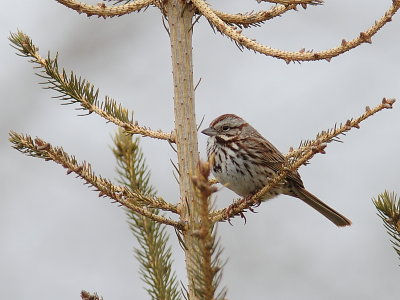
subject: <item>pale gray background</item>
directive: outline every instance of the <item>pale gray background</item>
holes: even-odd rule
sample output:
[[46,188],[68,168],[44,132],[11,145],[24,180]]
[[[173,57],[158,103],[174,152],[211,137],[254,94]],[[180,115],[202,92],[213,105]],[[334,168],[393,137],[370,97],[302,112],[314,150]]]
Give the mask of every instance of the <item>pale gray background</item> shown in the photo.
[[[31,64],[16,55],[7,40],[10,31],[22,30],[30,35],[45,57],[48,50],[60,52],[60,64],[89,80],[101,89],[101,94],[113,97],[135,112],[137,120],[143,125],[170,131],[173,127],[173,115],[169,43],[158,9],[151,8],[141,13],[105,20],[78,14],[51,0],[3,1],[0,20],[1,110],[0,155],[1,175],[0,230],[0,299],[78,299],[80,290],[96,291],[106,299],[148,299],[137,274],[138,265],[131,251],[135,243],[128,228],[123,210],[106,199],[102,199],[58,165],[25,156],[12,149],[8,140],[9,129],[43,138],[83,160],[90,160],[96,173],[115,179],[115,162],[109,147],[116,127],[97,116],[77,117],[76,106],[61,106],[59,101],[51,99],[55,92],[41,89]],[[399,263],[370,199],[386,189],[399,191],[399,152],[400,110],[398,102],[392,111],[383,111],[343,137],[344,143],[329,144],[326,156],[318,155],[301,173],[308,189],[351,219],[354,226],[339,229],[299,201],[282,196],[260,206],[256,215],[249,214],[246,227],[238,217],[232,226],[221,224],[219,231],[227,262],[223,282],[229,289],[228,299],[398,299]],[[366,105],[374,106],[384,97],[399,97],[400,15],[374,37],[372,45],[364,45],[331,61],[287,65],[282,61],[245,51],[241,53],[232,42],[219,34],[214,34],[204,19],[194,29],[194,63],[196,80],[203,78],[196,94],[198,121],[205,114],[203,128],[215,117],[224,113],[240,114],[284,152],[304,139],[314,137],[317,132],[362,113]],[[309,49],[324,49],[335,46],[344,38],[351,39],[367,28],[386,11],[392,1],[330,0],[325,5],[289,13],[247,33],[270,46],[288,50]],[[152,182],[167,201],[178,202],[177,188],[169,159],[176,159],[167,143],[144,138],[142,144],[153,175]],[[212,1],[214,6],[231,12],[255,10],[259,5],[253,0],[225,1]],[[185,273],[182,252],[172,234],[177,276],[184,281]],[[234,196],[230,191],[223,191],[218,196],[219,207],[228,205]],[[201,156],[205,157],[205,137],[200,136],[199,145]]]

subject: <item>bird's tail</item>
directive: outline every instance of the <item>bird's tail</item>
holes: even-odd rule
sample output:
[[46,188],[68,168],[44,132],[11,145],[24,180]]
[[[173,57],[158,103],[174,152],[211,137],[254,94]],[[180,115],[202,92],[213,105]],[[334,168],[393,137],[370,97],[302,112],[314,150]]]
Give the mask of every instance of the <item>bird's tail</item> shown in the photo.
[[304,188],[298,187],[296,190],[296,196],[315,209],[331,221],[336,225],[342,227],[351,225],[352,222],[348,219],[327,205],[305,189]]

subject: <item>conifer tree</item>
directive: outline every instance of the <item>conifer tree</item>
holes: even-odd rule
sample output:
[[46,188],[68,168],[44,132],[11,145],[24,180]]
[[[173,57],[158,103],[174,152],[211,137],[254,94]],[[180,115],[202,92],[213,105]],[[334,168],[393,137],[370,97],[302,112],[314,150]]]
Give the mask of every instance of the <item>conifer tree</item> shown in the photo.
[[[303,141],[297,149],[291,149],[286,155],[287,165],[278,172],[266,186],[253,195],[235,201],[231,206],[218,210],[212,209],[211,196],[218,191],[215,180],[209,177],[213,161],[201,162],[198,154],[197,135],[198,127],[195,116],[195,88],[193,80],[192,47],[193,29],[200,17],[204,17],[213,29],[232,40],[241,50],[246,49],[290,63],[324,60],[328,61],[365,43],[371,43],[373,36],[390,21],[400,7],[400,0],[393,0],[386,13],[372,25],[350,40],[342,39],[334,48],[317,51],[303,49],[294,52],[272,48],[248,37],[245,33],[247,28],[261,25],[271,19],[290,11],[323,4],[323,0],[275,0],[261,1],[275,4],[270,9],[247,13],[230,14],[216,10],[203,0],[159,0],[111,1],[112,5],[101,4],[91,5],[71,0],[56,0],[61,4],[79,13],[106,18],[125,15],[142,10],[150,6],[158,7],[163,15],[170,40],[173,77],[174,103],[174,132],[151,129],[151,120],[138,124],[131,113],[112,98],[99,99],[99,90],[87,80],[59,66],[57,54],[49,54],[44,58],[30,36],[21,31],[11,34],[10,40],[20,56],[26,56],[39,69],[46,88],[54,90],[62,104],[73,104],[88,114],[94,113],[120,128],[114,138],[113,152],[117,161],[118,182],[96,175],[88,161],[80,162],[62,148],[40,138],[33,138],[29,135],[10,131],[10,140],[14,148],[28,155],[57,163],[67,170],[68,174],[73,173],[98,192],[100,197],[111,199],[126,208],[130,227],[138,242],[135,255],[141,264],[140,272],[150,299],[226,299],[226,290],[221,284],[224,261],[221,257],[221,250],[216,233],[216,224],[238,216],[245,218],[244,212],[253,210],[267,193],[285,180],[286,176],[309,162],[316,154],[324,154],[328,144],[353,128],[360,128],[360,123],[380,111],[392,108],[395,100],[385,98],[373,108],[367,106],[359,117],[348,119],[330,129],[318,133],[314,139]],[[180,188],[179,203],[172,203],[159,196],[149,182],[150,174],[146,166],[137,135],[169,143],[176,150],[178,163],[175,167]],[[172,253],[168,244],[169,239],[164,226],[172,226],[185,253],[187,285],[180,289],[177,276],[172,268]],[[395,249],[399,254],[398,225],[398,215],[386,211],[398,210],[398,204],[385,200],[390,196],[384,195],[375,201],[394,240]],[[83,291],[81,295],[82,299],[100,299],[100,296]]]

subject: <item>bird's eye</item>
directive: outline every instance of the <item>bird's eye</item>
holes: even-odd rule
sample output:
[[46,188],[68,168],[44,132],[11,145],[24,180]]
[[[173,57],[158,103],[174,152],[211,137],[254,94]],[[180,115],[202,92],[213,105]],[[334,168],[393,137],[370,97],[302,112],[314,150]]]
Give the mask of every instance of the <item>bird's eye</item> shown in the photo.
[[222,130],[225,131],[229,130],[229,126],[226,125],[222,127]]

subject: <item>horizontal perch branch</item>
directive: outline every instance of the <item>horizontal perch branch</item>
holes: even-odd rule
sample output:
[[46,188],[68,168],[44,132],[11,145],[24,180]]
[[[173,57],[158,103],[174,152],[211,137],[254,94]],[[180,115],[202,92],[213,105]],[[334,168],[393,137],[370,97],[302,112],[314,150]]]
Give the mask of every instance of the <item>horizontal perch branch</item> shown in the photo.
[[212,222],[217,222],[227,220],[236,215],[241,214],[244,210],[249,209],[253,206],[259,204],[264,195],[274,188],[283,181],[284,181],[288,174],[297,170],[301,165],[306,164],[316,153],[325,153],[324,150],[328,142],[330,142],[337,136],[354,128],[359,128],[359,123],[363,121],[377,112],[386,109],[391,109],[395,101],[394,99],[386,99],[384,98],[381,104],[373,109],[367,109],[363,115],[352,121],[348,121],[335,130],[329,130],[327,134],[323,132],[317,136],[317,139],[309,143],[309,145],[304,148],[295,151],[299,154],[290,159],[282,170],[271,179],[267,185],[249,198],[243,198],[236,201],[229,208],[226,208],[212,212],[211,215]]
[[389,99],[383,98],[382,103],[372,109],[368,106],[367,106],[364,114],[359,117],[355,119],[350,119],[345,122],[345,124],[341,124],[338,126],[335,125],[334,128],[329,130],[318,133],[315,139],[311,141],[305,141],[301,143],[299,148],[294,151],[290,151],[286,156],[287,159],[292,159],[301,156],[304,152],[309,150],[311,147],[315,147],[322,143],[329,143],[333,141],[337,140],[338,136],[345,133],[353,128],[360,128],[360,123],[369,117],[378,112],[384,109],[391,109],[396,99]]

